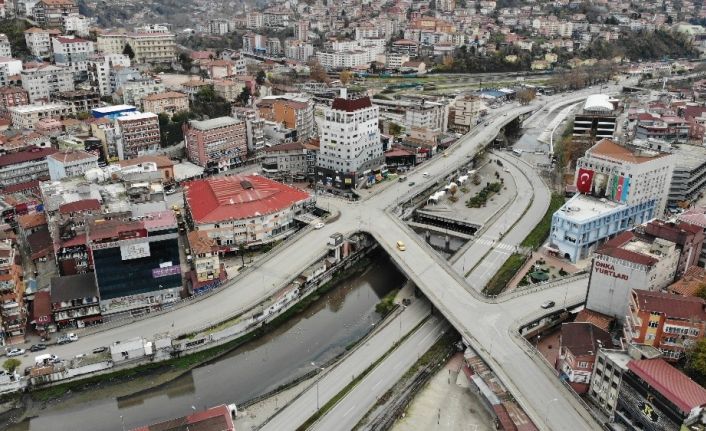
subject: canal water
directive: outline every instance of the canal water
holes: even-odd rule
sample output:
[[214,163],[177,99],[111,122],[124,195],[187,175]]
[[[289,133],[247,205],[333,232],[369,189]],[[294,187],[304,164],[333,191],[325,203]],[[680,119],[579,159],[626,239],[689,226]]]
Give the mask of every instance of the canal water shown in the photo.
[[402,287],[405,280],[384,254],[373,253],[373,262],[363,274],[345,282],[316,301],[304,312],[266,336],[243,346],[210,364],[201,366],[169,383],[127,396],[118,397],[131,382],[116,384],[97,390],[94,397],[87,391],[69,396],[36,413],[35,417],[9,427],[11,431],[30,430],[76,431],[89,430],[127,430],[158,421],[181,416],[208,406],[233,403],[239,404],[273,390],[314,369],[312,362],[318,366],[333,358],[370,331],[380,318],[374,307],[383,296],[393,289]]

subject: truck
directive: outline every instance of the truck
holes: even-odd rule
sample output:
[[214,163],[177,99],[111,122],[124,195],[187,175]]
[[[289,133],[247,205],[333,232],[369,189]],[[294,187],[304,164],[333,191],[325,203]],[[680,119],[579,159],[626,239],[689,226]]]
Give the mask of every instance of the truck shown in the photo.
[[44,355],[39,355],[35,357],[35,364],[40,365],[49,364],[47,363],[52,363],[58,360],[57,356],[53,354],[42,354]]

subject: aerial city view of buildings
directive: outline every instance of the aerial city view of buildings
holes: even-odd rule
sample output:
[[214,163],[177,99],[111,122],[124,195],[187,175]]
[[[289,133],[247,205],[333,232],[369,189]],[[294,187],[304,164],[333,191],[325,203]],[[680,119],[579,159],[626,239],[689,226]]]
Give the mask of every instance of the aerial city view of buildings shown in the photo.
[[[590,0],[188,1],[0,0],[0,397],[1,429],[112,429],[159,430],[312,429],[643,430],[706,431],[706,4],[696,0],[617,2]],[[256,386],[232,388],[226,397],[215,385],[190,383],[186,402],[161,385],[209,364],[218,364],[225,380],[258,369],[224,365],[262,346],[285,354]],[[375,303],[352,318],[341,311],[355,284],[372,274],[406,281],[379,289]],[[72,422],[74,417],[143,390],[160,391],[171,399],[156,407],[142,400]],[[299,319],[329,330],[321,341],[300,328],[283,341],[277,335]],[[338,316],[321,324],[324,311]]]

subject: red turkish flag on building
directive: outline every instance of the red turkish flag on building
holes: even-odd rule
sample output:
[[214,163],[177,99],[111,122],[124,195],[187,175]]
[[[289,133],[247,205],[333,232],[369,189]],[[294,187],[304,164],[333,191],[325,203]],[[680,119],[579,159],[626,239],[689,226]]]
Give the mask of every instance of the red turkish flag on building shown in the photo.
[[586,194],[590,193],[593,179],[594,171],[586,169],[581,168],[578,173],[576,186],[579,192]]

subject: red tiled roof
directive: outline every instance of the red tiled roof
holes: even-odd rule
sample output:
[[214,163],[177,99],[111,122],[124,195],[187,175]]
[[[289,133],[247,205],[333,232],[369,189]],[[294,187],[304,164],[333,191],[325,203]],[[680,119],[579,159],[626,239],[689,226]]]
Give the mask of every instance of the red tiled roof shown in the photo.
[[43,324],[51,322],[51,314],[50,291],[40,291],[35,293],[34,298],[32,310],[32,317],[35,321],[42,316],[49,320],[45,322],[42,322]]
[[84,43],[89,42],[89,41],[79,38],[60,37],[56,37],[58,38],[54,38],[59,42],[64,44],[77,43]]
[[416,154],[408,150],[402,148],[396,147],[394,147],[384,153],[385,158],[386,157],[394,157],[411,156],[415,156]]
[[60,151],[49,156],[50,157],[60,162],[65,163],[81,160],[95,158],[97,157],[95,155],[87,152],[78,150],[79,151]]
[[287,143],[281,144],[266,148],[265,151],[266,153],[270,153],[282,151],[300,150],[305,148],[303,144],[298,142]]
[[39,160],[57,152],[59,150],[52,148],[41,148],[33,147],[23,151],[7,154],[0,156],[0,167],[8,166],[25,162]]
[[632,231],[627,231],[621,233],[607,242],[597,250],[597,253],[632,262],[638,264],[649,266],[656,264],[658,260],[650,256],[622,248],[627,243],[637,237]]
[[40,182],[39,180],[33,180],[31,181],[13,184],[0,189],[0,194],[11,194],[28,190],[34,189],[39,190],[39,186]]
[[132,159],[124,160],[119,161],[120,166],[124,168],[124,167],[133,166],[143,163],[148,162],[152,162],[156,164],[158,168],[168,168],[174,166],[174,162],[166,156],[158,155],[144,155]]
[[47,224],[45,213],[40,212],[38,213],[26,214],[19,217],[18,220],[18,224],[23,230],[30,229]]
[[345,111],[352,112],[373,106],[369,97],[363,97],[358,99],[347,99],[337,98],[333,100],[332,105],[332,109]]
[[654,157],[643,156],[634,153],[625,147],[622,146],[609,139],[603,139],[588,150],[593,155],[602,156],[623,161],[630,163],[644,163],[664,156],[664,154],[655,155]]
[[203,431],[234,431],[235,427],[228,407],[224,405],[220,405],[182,417],[169,420],[154,424],[133,429],[132,431],[182,431],[186,430]]
[[59,205],[59,212],[62,214],[67,214],[81,211],[98,210],[102,207],[100,203],[97,199],[85,199]]
[[701,288],[702,285],[706,284],[706,269],[696,266],[691,266],[685,273],[682,278],[677,281],[667,288],[669,292],[680,295],[687,296],[696,296]]
[[211,178],[189,182],[185,188],[185,197],[193,218],[197,224],[206,223],[213,223],[226,220],[236,220],[274,213],[289,207],[293,204],[307,199],[311,196],[304,191],[257,175],[233,176]]
[[672,402],[685,414],[689,414],[694,407],[701,406],[706,404],[706,390],[681,372],[662,359],[658,359],[631,360],[628,364],[628,369],[634,373]]
[[585,309],[580,311],[575,319],[575,322],[583,322],[590,323],[601,329],[605,331],[609,331],[610,324],[614,319],[610,316],[603,314],[593,310]]
[[638,309],[645,311],[662,313],[669,318],[688,319],[694,318],[702,321],[706,321],[706,301],[698,297],[686,296],[682,296],[669,293],[641,290],[633,290]]
[[596,355],[599,348],[612,348],[612,340],[610,334],[606,331],[590,323],[581,322],[562,323],[561,330],[561,346],[569,350],[575,356],[592,355]]

